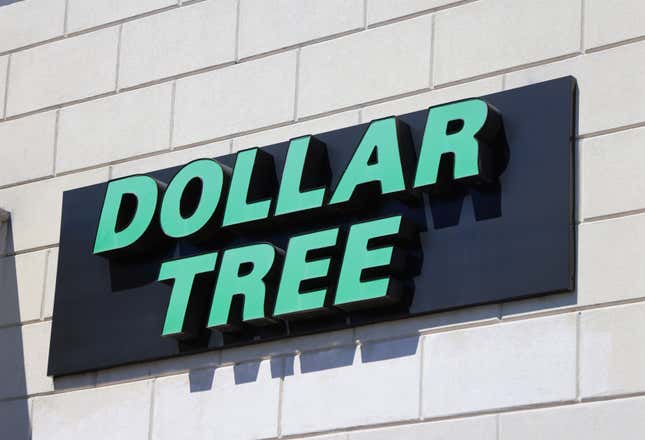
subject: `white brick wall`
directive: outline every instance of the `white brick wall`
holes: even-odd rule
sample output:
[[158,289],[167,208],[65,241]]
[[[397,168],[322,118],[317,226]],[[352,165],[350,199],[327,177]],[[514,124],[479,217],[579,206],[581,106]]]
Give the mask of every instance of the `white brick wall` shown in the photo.
[[585,189],[582,193],[583,199],[581,203],[581,217],[585,219],[610,215],[616,213],[635,211],[645,208],[645,175],[642,170],[641,164],[645,163],[645,129],[641,128],[581,140],[579,144],[581,177],[581,184]]
[[44,283],[45,281],[43,296],[43,300],[41,312],[41,317],[44,319],[51,318],[53,313],[53,309],[58,260],[58,248],[52,248],[47,251],[46,273]]
[[[0,239],[0,432],[9,439],[189,438],[363,440],[386,439],[641,439],[644,426],[645,262],[645,184],[643,168],[645,134],[645,7],[640,0],[330,0],[26,0],[0,7],[0,207],[11,212],[10,234]],[[296,136],[331,130],[454,100],[525,85],[570,74],[579,79],[579,139],[577,147],[577,285],[574,293],[473,308],[181,358],[126,366],[54,380],[45,376],[57,267],[62,191],[243,149],[287,140]]]
[[184,79],[177,81],[176,90],[173,139],[173,146],[179,146],[233,134],[288,121],[293,119],[294,107],[296,63],[296,52],[288,52],[275,56],[237,65],[232,67]]
[[610,44],[623,40],[644,36],[643,20],[645,20],[645,3],[640,0],[618,0],[611,2],[604,0],[585,0],[585,14],[586,18],[584,38],[585,47],[588,49]]
[[234,138],[232,142],[234,151],[277,143],[307,134],[321,133],[341,128],[358,124],[360,121],[358,110],[333,114],[326,117],[318,118],[294,124],[250,134]]
[[645,297],[645,272],[641,268],[641,262],[645,257],[645,235],[641,232],[645,224],[645,215],[641,214],[581,224],[579,228],[579,256],[578,269],[579,273],[578,290],[579,294],[578,303],[583,304],[591,304],[607,301],[615,301],[623,299]]
[[[417,351],[417,338],[374,343],[375,347],[363,346],[361,350],[353,346],[348,346],[300,354],[293,375],[286,375],[284,382],[282,417],[282,432],[286,435],[308,432],[326,431],[334,429],[415,419],[419,414],[418,388],[420,379],[420,360]],[[386,360],[366,356],[366,352],[371,349],[381,355],[391,354],[391,358]]]
[[283,48],[333,35],[358,29],[364,26],[363,0],[274,0],[270,2],[262,0],[240,0],[239,59],[262,53]]
[[0,327],[27,321],[40,320],[48,254],[48,250],[44,250],[0,258],[0,297]]
[[436,417],[542,403],[570,401],[576,398],[576,315],[562,315],[556,317],[542,318],[526,322],[516,322],[499,325],[438,334],[426,337],[424,346],[423,413],[425,417]]
[[235,27],[237,10],[235,0],[210,0],[124,24],[121,39],[121,55],[119,67],[119,87],[125,88],[138,84],[233,61],[235,57]]
[[394,24],[352,35],[343,38],[305,47],[300,54],[300,66],[298,104],[298,116],[304,117],[412,91],[428,88],[430,80],[430,47],[432,27],[430,17],[425,16],[401,23]]
[[23,118],[0,123],[0,139],[3,145],[0,151],[0,162],[13,165],[5,168],[0,176],[0,186],[32,180],[53,175],[53,168],[56,120],[56,112],[47,112]]
[[474,417],[463,419],[415,424],[406,426],[368,430],[356,432],[352,432],[348,434],[348,440],[389,440],[393,439],[402,440],[415,440],[419,439],[427,440],[462,439],[493,440],[497,440],[497,424],[496,417],[492,416],[486,416],[482,417]]
[[115,89],[115,80],[118,32],[118,28],[110,28],[82,35],[24,51],[12,54],[7,101],[7,116],[23,113],[112,91]]
[[532,1],[502,0],[483,0],[463,6],[437,13],[435,20],[435,80],[438,85],[542,60],[572,53],[580,49],[580,5],[578,1],[568,0],[536,0]]
[[640,439],[645,428],[645,420],[642,416],[645,409],[645,399],[641,398],[620,400],[579,405],[561,408],[506,414],[500,416],[500,440],[511,440],[520,438],[528,440],[540,440],[544,439],[561,440],[579,439],[592,440],[604,440],[618,436],[622,440],[635,440]]
[[231,141],[227,140],[190,148],[171,151],[160,154],[116,164],[111,167],[111,178],[117,178],[139,173],[143,173],[185,164],[193,160],[204,158],[212,158],[224,155],[229,153]]
[[448,5],[452,3],[456,3],[460,0],[367,0],[367,16],[369,24],[377,23],[428,10],[437,8]]
[[58,37],[63,35],[65,18],[65,0],[27,0],[19,2],[0,8],[0,53]]
[[4,118],[5,106],[6,84],[6,80],[9,62],[9,55],[4,57],[0,57],[0,114]]
[[618,127],[641,124],[645,121],[645,110],[641,104],[645,96],[645,84],[642,80],[645,70],[643,63],[633,63],[634,59],[639,59],[645,56],[645,42],[638,42],[603,51],[588,54],[563,61],[544,65],[507,74],[505,87],[512,88],[571,74],[577,78],[580,92],[579,99],[579,134],[584,135],[612,129]]
[[108,180],[108,168],[102,168],[80,173],[72,174],[26,184],[0,189],[0,204],[11,213],[12,223],[11,222],[12,234],[11,246],[15,252],[24,251],[57,243],[59,235],[62,204],[62,192],[68,189],[86,186]]
[[139,0],[135,1],[127,0],[95,0],[91,1],[83,0],[68,0],[68,31],[72,32],[101,25],[123,19],[125,19],[152,11],[178,4],[177,0]]
[[645,366],[645,352],[642,348],[642,342],[645,337],[645,304],[634,304],[622,306],[583,312],[581,316],[581,337],[580,352],[581,372],[580,381],[581,395],[588,398],[632,393],[645,390],[645,377],[643,373]]
[[192,381],[187,374],[158,379],[155,383],[154,418],[151,438],[161,440],[183,438],[203,439],[212,438],[222,438],[234,440],[276,437],[278,432],[278,422],[281,368],[272,369],[269,360],[218,368],[214,370],[199,370],[191,373]]
[[157,151],[169,148],[171,119],[172,89],[171,83],[137,90],[63,109],[60,114],[56,161],[56,169],[57,173],[78,169]]
[[109,387],[104,387],[99,390],[83,390],[35,398],[33,405],[33,439],[61,440],[104,439],[126,438],[139,439],[148,438],[150,405],[152,382],[147,381]]
[[503,77],[497,76],[467,83],[447,88],[437,89],[408,97],[384,102],[361,109],[362,120],[366,122],[391,115],[402,114],[424,109],[433,106],[468,97],[475,97],[489,94],[499,92],[503,89]]

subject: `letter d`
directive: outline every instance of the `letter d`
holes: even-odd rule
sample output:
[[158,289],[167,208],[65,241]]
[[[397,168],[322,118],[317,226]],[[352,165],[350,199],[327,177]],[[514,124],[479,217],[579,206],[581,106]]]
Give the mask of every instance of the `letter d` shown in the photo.
[[126,250],[141,251],[145,246],[141,243],[135,244],[146,232],[149,228],[156,211],[160,193],[163,189],[163,184],[150,177],[141,175],[137,175],[111,181],[108,185],[101,213],[94,246],[93,254],[110,254],[116,251],[122,252]]

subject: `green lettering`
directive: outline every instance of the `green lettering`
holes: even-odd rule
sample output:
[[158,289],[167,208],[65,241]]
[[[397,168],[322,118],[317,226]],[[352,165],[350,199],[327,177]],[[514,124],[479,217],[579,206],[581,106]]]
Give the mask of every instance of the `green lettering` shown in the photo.
[[[94,254],[100,254],[125,248],[134,244],[148,229],[155,213],[160,190],[159,183],[149,176],[136,175],[109,182],[100,218],[93,250]],[[125,226],[123,224],[130,220]],[[134,213],[128,212],[134,210]]]
[[[453,179],[459,179],[481,175],[481,166],[480,145],[477,138],[482,131],[489,117],[489,106],[482,99],[472,99],[430,108],[429,110],[415,177],[414,188],[426,187],[437,183],[441,159],[444,154],[454,154],[454,164]],[[461,125],[458,131],[450,133],[449,126],[451,122]]]
[[[269,306],[267,299],[267,285],[265,281],[273,265],[276,255],[276,249],[268,243],[245,246],[224,251],[216,284],[207,327],[226,331],[235,328],[239,323],[230,321],[233,300],[236,295],[242,296],[243,300],[241,321],[251,324],[265,324],[270,322],[267,318]],[[234,307],[233,312],[234,318],[238,318],[240,310]],[[251,266],[250,270],[241,273],[245,266]],[[239,306],[239,301],[235,306]]]
[[158,280],[174,280],[170,299],[163,329],[162,336],[170,336],[180,338],[185,338],[193,335],[199,324],[191,319],[187,320],[186,316],[190,301],[200,300],[203,304],[204,298],[191,297],[196,275],[209,272],[214,270],[218,252],[206,254],[178,259],[164,262],[161,267]]
[[372,121],[366,131],[333,194],[329,204],[335,204],[349,201],[359,185],[377,181],[380,185],[380,194],[389,194],[404,191],[406,187],[402,165],[400,148],[405,147],[399,144],[398,122],[395,117]]
[[304,179],[315,173],[314,167],[328,167],[328,163],[320,163],[319,157],[314,157],[307,161],[307,157],[309,152],[312,148],[317,149],[316,155],[326,154],[324,144],[312,142],[312,136],[304,136],[290,141],[276,205],[275,216],[316,208],[322,206],[326,190],[324,183],[317,188],[306,191],[301,191],[301,187]]
[[370,240],[393,235],[399,232],[402,220],[400,215],[357,224],[351,227],[349,232],[334,304],[342,308],[352,309],[364,303],[377,298],[386,299],[391,294],[392,282],[389,276],[375,278],[363,282],[364,271],[378,269],[390,265],[394,250],[393,246],[380,247],[373,249],[368,249]]
[[308,262],[308,254],[312,251],[336,245],[339,230],[337,228],[296,236],[290,239],[285,259],[274,312],[275,316],[288,316],[300,313],[304,311],[310,311],[323,308],[327,291],[326,288],[316,289],[301,293],[301,285],[303,281],[309,281],[327,277],[330,266],[331,258],[320,258]]
[[[252,149],[241,151],[237,154],[223,220],[222,225],[229,226],[263,219],[268,217],[271,204],[271,198],[248,203],[252,175],[256,166],[256,160],[264,162],[265,167],[270,157],[267,153],[256,148]],[[265,190],[263,182],[254,182],[253,192],[261,192]],[[258,173],[266,172],[265,168],[258,164]]]
[[[160,222],[162,230],[170,237],[177,238],[189,236],[198,232],[210,222],[216,212],[224,183],[225,174],[221,165],[214,160],[206,159],[200,159],[192,162],[184,166],[172,179],[165,192],[160,211]],[[186,217],[181,213],[182,200],[187,200],[196,205],[195,210]],[[201,191],[193,194],[189,185],[197,179],[201,182]]]

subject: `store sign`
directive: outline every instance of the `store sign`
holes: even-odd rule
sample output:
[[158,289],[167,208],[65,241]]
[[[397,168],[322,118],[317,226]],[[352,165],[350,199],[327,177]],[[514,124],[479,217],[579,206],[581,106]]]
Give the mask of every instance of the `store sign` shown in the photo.
[[573,286],[573,217],[572,142],[574,138],[575,80],[565,78],[500,93],[446,104],[402,116],[394,116],[322,134],[302,136],[283,143],[241,151],[233,155],[198,160],[177,167],[65,192],[49,368],[49,375],[60,375],[297,335],[311,333],[455,308],[571,290]]

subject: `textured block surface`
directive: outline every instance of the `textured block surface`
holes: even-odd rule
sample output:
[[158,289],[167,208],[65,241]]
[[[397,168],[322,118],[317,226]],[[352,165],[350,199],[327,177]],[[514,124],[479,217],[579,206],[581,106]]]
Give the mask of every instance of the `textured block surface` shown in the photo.
[[118,28],[108,28],[95,32],[81,35],[24,51],[12,55],[7,102],[7,116],[19,114],[113,91],[116,83],[116,63],[118,39]]
[[127,0],[68,0],[68,30],[72,32],[87,28],[98,26],[119,20],[125,19],[152,11],[175,5],[177,4],[177,0],[139,0],[135,1]]
[[582,398],[586,398],[642,392],[645,388],[645,377],[643,373],[645,366],[645,352],[642,348],[642,342],[645,335],[645,303],[582,312],[580,326],[581,335],[580,356],[580,386]]
[[522,322],[508,323],[427,336],[424,343],[423,416],[428,417],[437,417],[540,403],[569,401],[576,397],[576,318],[574,314],[554,317],[533,319]]
[[437,13],[435,23],[434,84],[448,83],[516,66],[572,53],[580,49],[580,5],[578,1],[544,0],[521,2],[514,0],[485,0]]
[[416,19],[376,29],[303,48],[300,54],[300,65],[298,107],[298,116],[303,117],[351,106],[399,94],[429,87],[430,61],[431,21],[429,17],[422,17]]
[[56,163],[56,172],[62,172],[84,168],[157,151],[169,148],[170,139],[172,87],[169,83],[152,87],[133,91],[81,104],[62,110],[60,115]]
[[35,398],[33,404],[33,440],[43,439],[52,440],[56,439],[67,440],[129,438],[138,439],[147,438],[148,434],[152,382],[143,381],[130,384],[76,391]]
[[121,55],[119,69],[119,87],[123,88],[232,61],[235,55],[236,0],[210,0],[192,5],[144,18],[124,24],[121,39]]
[[334,429],[371,424],[407,420],[418,417],[418,400],[410,397],[417,396],[420,367],[417,338],[376,343],[367,354],[364,346],[361,353],[352,346],[302,354],[299,358],[299,372],[296,365],[293,375],[285,377],[283,394],[282,431],[285,435]]
[[636,38],[645,35],[645,27],[643,23],[645,19],[645,2],[638,0],[619,0],[611,2],[604,0],[585,0],[585,25],[584,42],[587,49],[614,43],[632,38]]
[[63,35],[65,16],[65,6],[66,0],[24,0],[0,7],[0,53],[48,40]]
[[291,120],[294,116],[294,106],[296,63],[296,52],[289,52],[258,60],[244,63],[232,67],[179,80],[176,87],[174,130],[173,141],[174,146],[184,145],[245,131],[256,129]]
[[341,33],[362,28],[364,24],[363,0],[276,0],[269,2],[262,0],[240,0],[239,58],[243,58],[261,53],[279,49]]
[[588,54],[567,60],[506,74],[506,88],[514,88],[566,75],[574,75],[578,81],[579,97],[579,134],[583,135],[628,125],[639,124],[645,121],[645,108],[641,105],[645,97],[645,83],[642,79],[645,75],[645,64],[632,62],[645,56],[645,41],[610,49],[606,51]]
[[0,123],[0,173],[0,186],[13,184],[52,175],[53,171],[55,136],[56,112],[52,111],[23,118]]
[[281,369],[272,369],[269,361],[258,362],[223,367],[212,370],[199,370],[186,374],[157,380],[155,387],[155,397],[154,408],[155,420],[152,429],[152,438],[161,440],[182,438],[205,439],[210,438],[249,439],[277,437],[277,424]]

